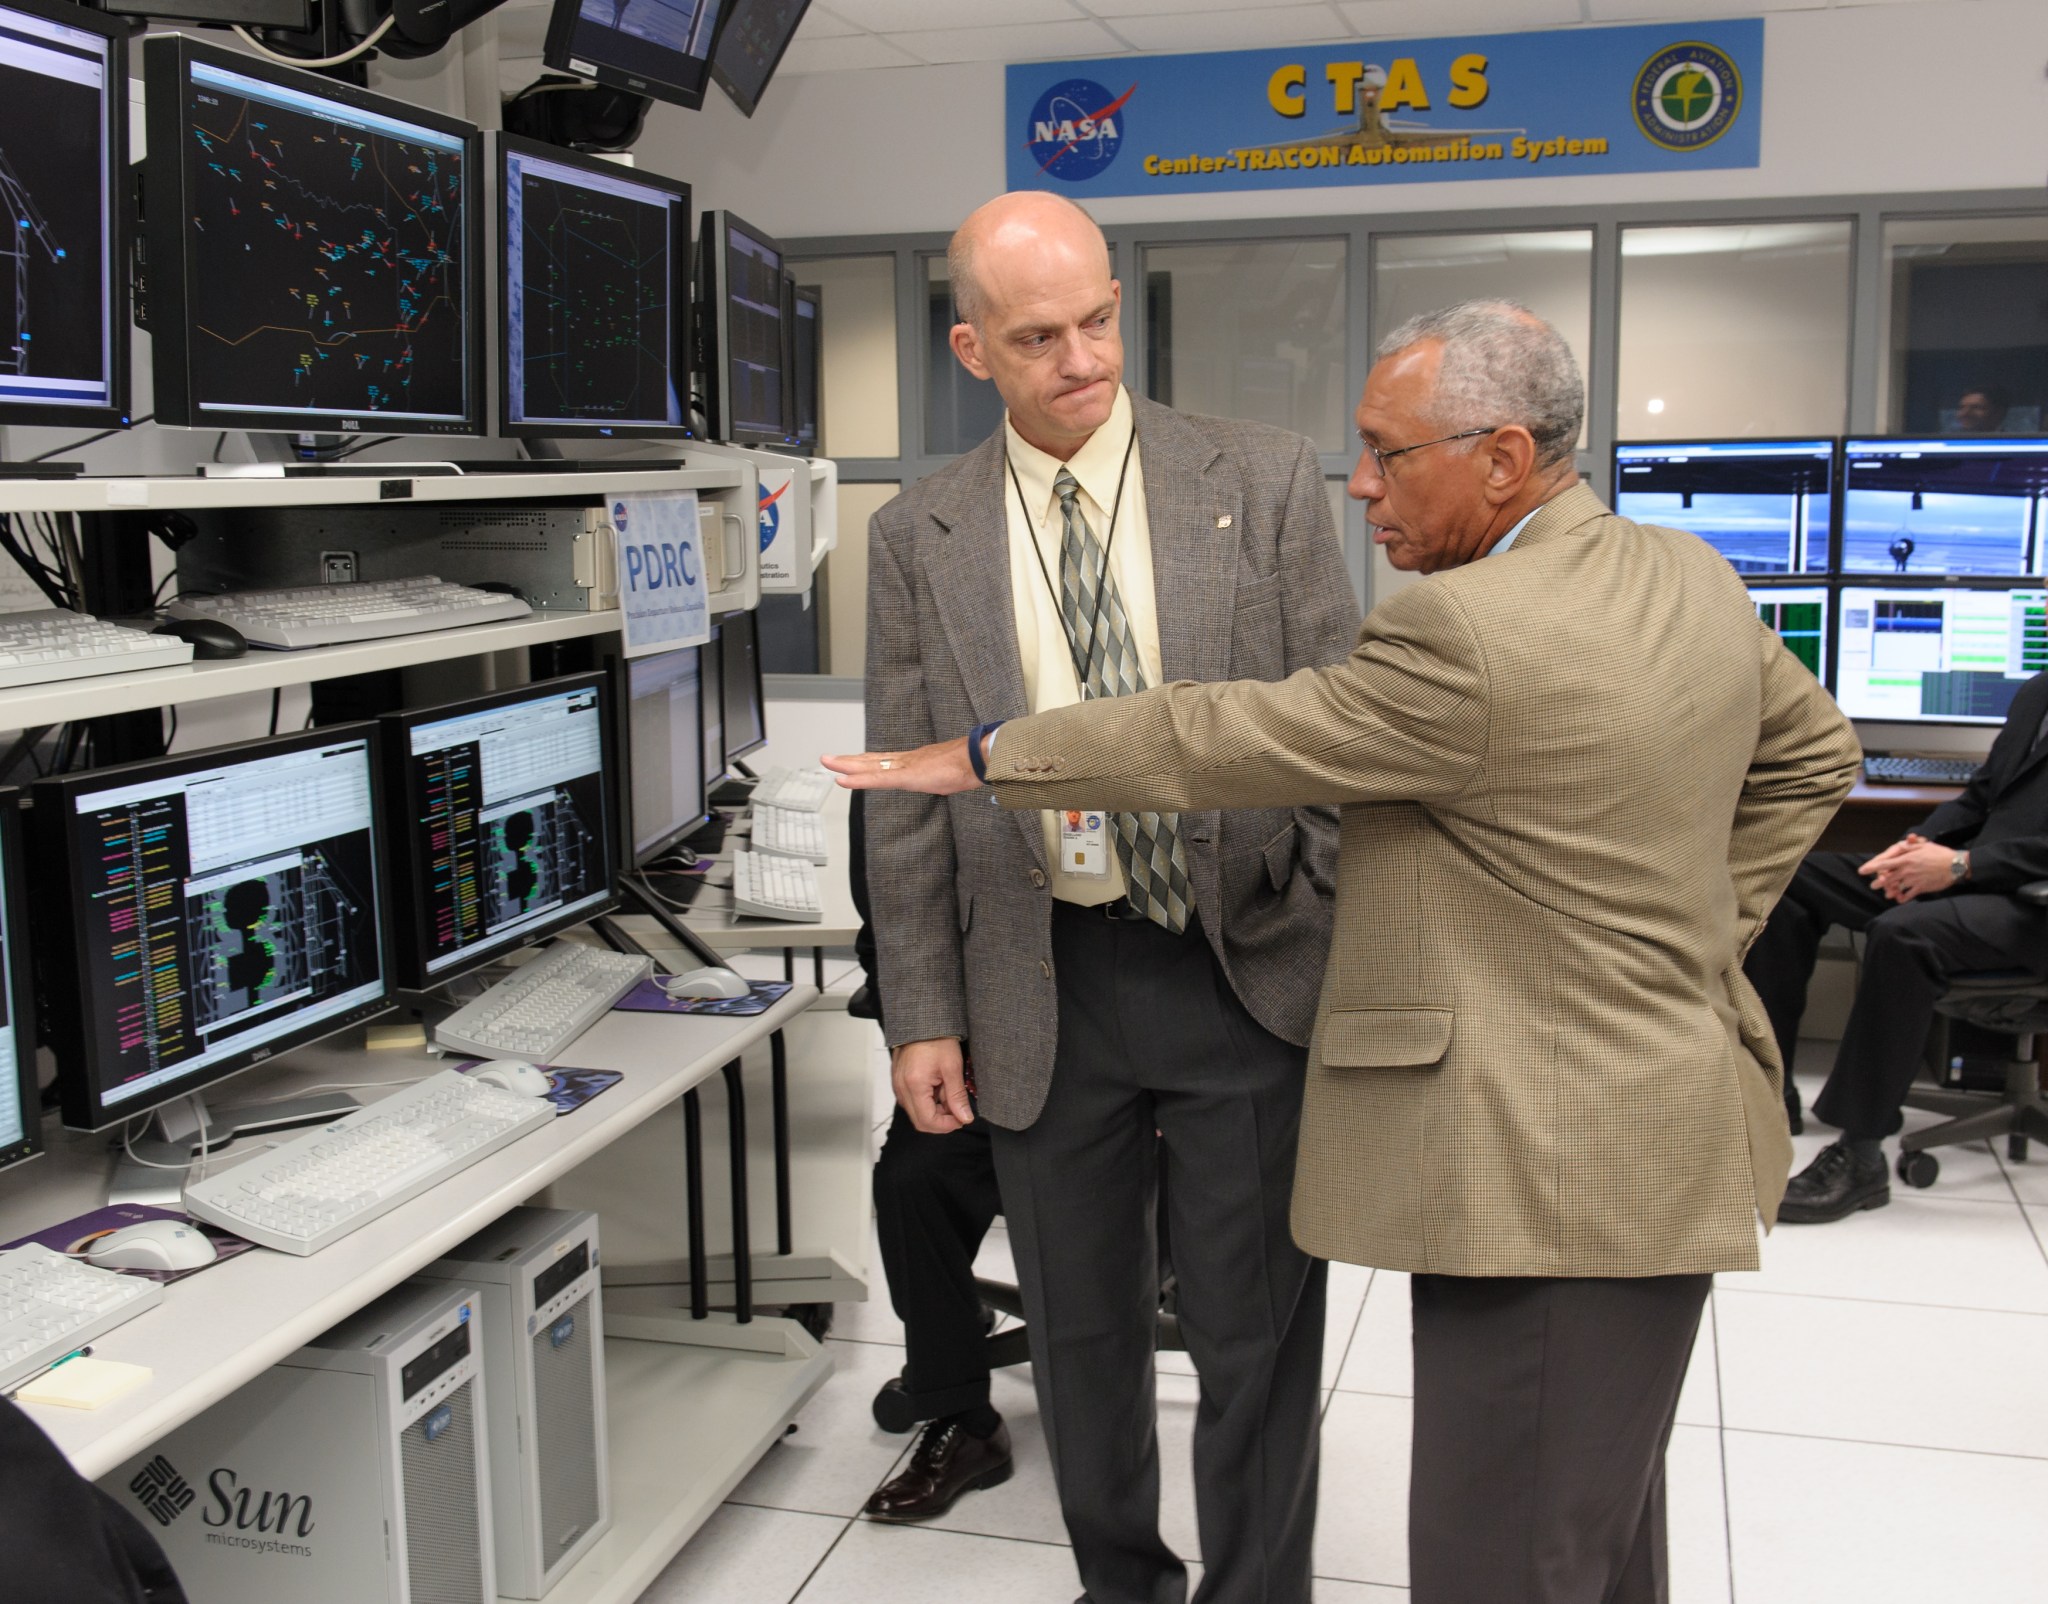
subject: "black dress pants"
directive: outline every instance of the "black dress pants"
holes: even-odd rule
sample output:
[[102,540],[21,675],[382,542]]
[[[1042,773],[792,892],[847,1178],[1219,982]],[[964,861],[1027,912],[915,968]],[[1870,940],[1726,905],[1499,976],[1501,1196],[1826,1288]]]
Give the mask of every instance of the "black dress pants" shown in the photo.
[[1880,1139],[1900,1130],[1905,1096],[1924,1061],[1935,1004],[1957,973],[2017,967],[2048,975],[2048,911],[2028,907],[2009,895],[1956,889],[1897,905],[1885,898],[1858,871],[1869,855],[1825,852],[1809,854],[1745,960],[1745,972],[1763,1000],[1789,1074],[1820,938],[1832,924],[1866,936],[1856,993],[1833,1071],[1812,1109],[1817,1117],[1855,1139]]

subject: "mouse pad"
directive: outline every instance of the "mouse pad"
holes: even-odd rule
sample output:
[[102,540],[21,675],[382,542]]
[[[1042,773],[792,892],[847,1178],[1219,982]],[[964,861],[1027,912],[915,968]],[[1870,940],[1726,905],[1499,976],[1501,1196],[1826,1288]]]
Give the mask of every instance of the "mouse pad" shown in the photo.
[[255,1244],[211,1224],[193,1222],[179,1210],[142,1205],[121,1204],[104,1207],[3,1245],[10,1248],[33,1242],[81,1259],[94,1242],[110,1232],[149,1220],[170,1220],[198,1228],[214,1245],[217,1257],[207,1265],[177,1270],[123,1268],[118,1272],[167,1284],[202,1272],[252,1249]]
[[680,998],[667,996],[656,978],[643,980],[613,1005],[620,1010],[739,1017],[753,1016],[765,1012],[792,989],[789,982],[751,982],[750,996],[738,998]]
[[[558,1066],[538,1065],[549,1076],[550,1088],[547,1097],[558,1117],[572,1112],[622,1079],[620,1072]],[[462,1073],[471,1073],[489,1061],[472,1058],[453,1065]]]

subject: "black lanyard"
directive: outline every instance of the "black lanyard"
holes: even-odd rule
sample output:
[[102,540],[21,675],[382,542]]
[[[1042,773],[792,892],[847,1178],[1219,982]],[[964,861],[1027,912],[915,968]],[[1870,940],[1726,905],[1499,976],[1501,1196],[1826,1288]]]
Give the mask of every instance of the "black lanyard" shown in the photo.
[[[1037,528],[1012,459],[1006,453],[1006,462],[1024,518],[1027,536],[1068,641],[1078,689],[1083,701],[1090,698],[1087,669],[1072,627],[1067,624],[1059,592],[1052,580],[1038,537]],[[1136,438],[1134,425],[1122,461],[1107,534],[1104,541],[1102,573],[1090,617],[1089,639],[1092,645],[1099,638],[1105,597],[1113,581],[1110,563],[1123,493]]]

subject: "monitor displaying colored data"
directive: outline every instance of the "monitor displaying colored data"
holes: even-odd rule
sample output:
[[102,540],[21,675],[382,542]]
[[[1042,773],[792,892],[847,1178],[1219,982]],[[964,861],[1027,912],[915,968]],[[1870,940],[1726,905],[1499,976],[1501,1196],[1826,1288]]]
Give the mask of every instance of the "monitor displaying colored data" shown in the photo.
[[1825,682],[1829,600],[1829,592],[1824,586],[1749,586],[1749,593],[1760,618],[1782,638],[1788,648],[1814,675]]
[[1851,440],[1846,443],[1841,568],[1846,573],[1941,577],[2012,576],[2043,573],[2048,543],[2048,439]]
[[1918,587],[1844,587],[1840,593],[1835,693],[1841,708],[1853,718],[1899,722],[2002,724],[2019,688],[2033,675],[2048,669],[2048,591],[2035,584],[2010,588]]
[[1711,544],[1745,575],[1823,573],[1828,569],[1834,441],[1821,439],[1792,441],[1751,440],[1726,442],[1626,444],[1616,446],[1614,511],[1637,522],[1686,530]]

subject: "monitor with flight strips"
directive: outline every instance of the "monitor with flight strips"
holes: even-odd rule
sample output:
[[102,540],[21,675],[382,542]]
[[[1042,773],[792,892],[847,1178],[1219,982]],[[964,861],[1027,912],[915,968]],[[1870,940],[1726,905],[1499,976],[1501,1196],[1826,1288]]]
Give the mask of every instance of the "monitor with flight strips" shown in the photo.
[[692,646],[625,659],[623,663],[629,839],[633,866],[642,869],[709,821],[701,711],[700,648]]
[[1760,618],[1780,636],[1789,650],[1820,680],[1826,683],[1829,592],[1824,585],[1772,585],[1751,583],[1747,589]]
[[758,614],[751,610],[728,614],[720,621],[718,637],[721,649],[721,664],[724,748],[727,766],[766,744],[764,695],[759,646]]
[[145,1112],[283,1052],[385,1012],[390,988],[382,837],[375,804],[379,774],[376,727],[362,722],[43,780],[35,784],[30,836],[37,872],[37,917],[51,926],[39,950],[65,1124],[88,1131]]
[[683,437],[689,434],[691,190],[679,181],[503,133],[498,136],[500,243],[500,433],[517,437]]
[[1924,579],[2041,574],[2048,568],[2048,439],[1993,438],[1853,439],[1846,442],[1841,567],[1844,573],[1907,575]]
[[409,912],[399,922],[401,984],[425,989],[611,908],[617,863],[612,733],[603,674],[573,675],[439,707],[388,715],[384,720],[392,829],[403,838],[393,852],[398,905]]
[[811,0],[726,0],[728,15],[720,31],[712,65],[713,78],[745,115],[751,119],[809,6]]
[[704,212],[697,252],[700,327],[705,330],[703,375],[708,415],[715,438],[732,444],[776,446],[785,443],[791,431],[783,373],[782,277],[784,256],[778,243],[726,210]]
[[794,406],[793,441],[805,455],[817,455],[821,436],[821,376],[819,364],[821,329],[820,319],[821,297],[818,287],[799,285],[793,289],[790,314],[792,359],[790,377]]
[[475,434],[485,433],[480,134],[474,126],[336,81],[168,34],[143,41],[148,147],[143,194],[147,322],[152,335],[156,421],[184,427],[326,433]]
[[1686,530],[1708,542],[1745,575],[1824,573],[1829,569],[1834,442],[1826,439],[1807,440],[1744,440],[1689,443],[1623,443],[1615,448],[1614,511],[1637,522]]
[[723,672],[723,649],[718,627],[714,625],[711,639],[700,651],[700,729],[703,745],[703,768],[707,793],[725,776],[728,764],[725,742]]
[[27,918],[20,839],[20,794],[12,789],[0,789],[0,1169],[27,1159],[42,1151],[41,1114],[36,1072],[33,1001],[26,933]]
[[2031,676],[2048,669],[2048,592],[2038,583],[2011,587],[1843,587],[1840,591],[1834,688],[1838,704],[1852,718],[1886,721],[1999,725],[2004,721],[2016,692]]
[[14,220],[8,298],[0,306],[0,424],[123,426],[129,421],[129,273],[125,226],[128,164],[126,27],[77,5],[13,0],[0,6],[0,204]]
[[543,53],[544,64],[555,70],[693,110],[701,106],[709,80],[710,66],[728,0],[553,0]]

